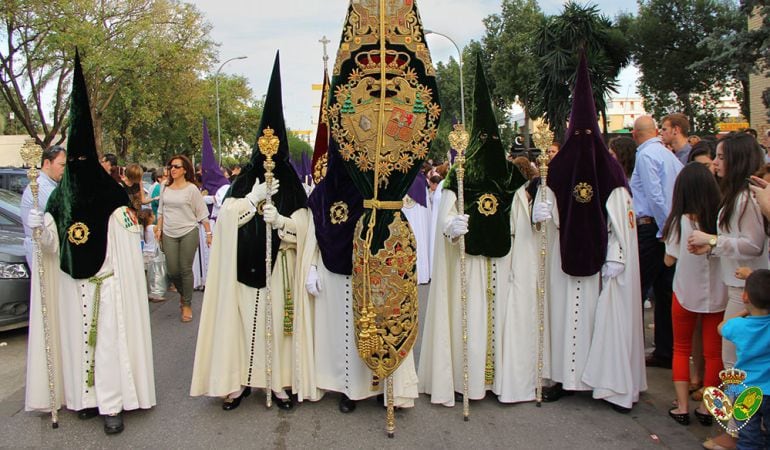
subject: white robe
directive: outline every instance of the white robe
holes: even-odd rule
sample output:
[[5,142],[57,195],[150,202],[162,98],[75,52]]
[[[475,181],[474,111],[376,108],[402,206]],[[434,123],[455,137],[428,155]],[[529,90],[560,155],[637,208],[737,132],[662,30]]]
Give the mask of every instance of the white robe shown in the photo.
[[[199,224],[199,247],[195,254],[193,265],[193,276],[194,280],[193,287],[202,291],[205,287],[209,264],[210,254],[210,248],[207,244],[205,230],[203,226]],[[227,184],[220,187],[214,195],[208,195],[204,196],[204,202],[208,205],[212,205],[212,211],[210,217],[210,228],[212,232],[215,230],[215,221],[227,193],[231,185]]]
[[[644,361],[644,346],[642,334],[641,288],[639,284],[638,247],[631,199],[626,188],[616,188],[607,200],[608,222],[608,243],[607,260],[625,263],[625,269],[620,276],[605,283],[603,287],[600,273],[587,277],[569,276],[561,270],[557,207],[554,201],[553,220],[548,222],[551,245],[549,250],[550,268],[548,293],[550,309],[551,349],[551,380],[562,383],[566,390],[592,390],[594,396],[628,408],[638,401],[639,392],[647,389]],[[549,190],[549,197],[553,199],[553,193]]]
[[[204,296],[197,342],[190,395],[223,397],[239,390],[244,386],[263,388],[267,386],[265,370],[265,346],[266,324],[265,317],[266,289],[252,288],[237,281],[237,229],[253,217],[255,211],[247,199],[227,199],[220,211],[213,240],[210,263],[213,267]],[[302,253],[308,219],[307,209],[299,209],[286,219],[285,229],[279,232],[281,240],[280,249],[286,253],[288,273],[284,273],[280,251],[274,264],[271,278],[273,338],[272,351],[272,390],[277,392],[290,387],[302,401],[315,391],[307,386],[313,386],[312,341],[312,316],[308,306],[297,293],[305,285],[297,282],[296,271],[299,263],[296,256]],[[285,335],[283,328],[284,306],[284,290],[291,286],[294,302],[294,317],[293,334]],[[284,286],[284,276],[288,277],[288,286]]]
[[431,212],[431,216],[429,228],[429,273],[432,274],[433,270],[435,250],[435,243],[438,235],[442,235],[438,226],[438,216],[443,187],[443,181],[438,183],[438,185],[435,191],[430,196]]
[[[333,273],[324,266],[318,250],[313,222],[311,219],[303,260],[316,265],[321,285],[321,291],[318,297],[311,297],[305,290],[303,295],[309,296],[314,306],[314,340],[317,388],[342,393],[352,400],[361,400],[383,393],[384,382],[380,382],[380,389],[371,390],[372,372],[364,363],[358,353],[356,344],[352,290],[352,277]],[[393,375],[395,406],[405,408],[414,406],[414,400],[418,397],[417,378],[413,355],[411,351]]]
[[[45,222],[47,239],[42,248],[45,292],[47,301],[56,389],[56,409],[63,403],[71,410],[98,407],[100,414],[114,414],[122,410],[147,409],[156,404],[153,368],[151,334],[143,260],[140,244],[142,229],[138,224],[128,225],[125,218],[127,208],[121,206],[109,217],[106,260],[96,276],[114,273],[102,285],[95,350],[89,346],[87,337],[93,316],[95,285],[85,279],[77,280],[60,270],[58,233],[52,215],[46,213]],[[50,411],[48,384],[38,271],[33,269],[27,368],[26,397],[26,410]],[[93,356],[95,385],[87,387],[87,374]]]
[[417,247],[417,284],[426,284],[430,282],[430,237],[429,232],[431,217],[430,202],[426,208],[412,199],[409,206],[405,205],[401,211],[405,215],[414,234]]
[[[519,353],[518,333],[527,330],[534,334],[536,317],[517,316],[508,312],[518,309],[520,305],[511,305],[511,252],[500,259],[466,255],[468,291],[468,338],[469,398],[481,400],[489,389],[497,395],[500,402],[509,403],[533,400],[535,395],[531,371],[525,368],[532,365],[531,361],[527,362],[523,371],[518,368],[518,359],[528,360],[536,355]],[[457,213],[455,192],[443,191],[438,216],[438,224],[433,273],[423,333],[418,374],[420,392],[431,394],[431,403],[455,406],[454,393],[463,391],[462,312],[460,297],[460,259],[458,243],[438,233],[446,231],[446,227]],[[492,349],[495,369],[494,381],[489,386],[485,382],[485,372],[487,349],[487,281],[489,275],[494,293]],[[487,273],[487,260],[492,266],[492,273]],[[514,334],[509,330],[519,330]],[[524,311],[531,307],[523,306]]]

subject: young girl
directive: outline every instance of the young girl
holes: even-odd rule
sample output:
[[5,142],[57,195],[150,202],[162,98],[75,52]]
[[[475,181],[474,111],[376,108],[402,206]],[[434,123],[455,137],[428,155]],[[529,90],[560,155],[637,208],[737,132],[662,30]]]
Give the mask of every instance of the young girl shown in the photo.
[[[768,247],[767,226],[756,200],[750,191],[747,179],[761,169],[764,164],[764,155],[756,140],[752,136],[745,133],[735,133],[722,139],[717,146],[717,156],[714,162],[717,176],[721,178],[722,198],[718,220],[718,233],[709,233],[699,230],[694,231],[688,239],[688,249],[694,254],[709,254],[720,257],[722,269],[722,279],[728,288],[728,303],[724,314],[725,318],[733,317],[746,310],[742,298],[745,281],[738,278],[740,267],[746,267],[753,271],[759,269],[768,269],[770,265],[767,257]],[[722,355],[723,363],[726,368],[734,367],[736,360],[736,348],[730,341],[722,340]],[[706,443],[708,449],[716,445],[728,448],[735,448],[735,439],[724,433]]]
[[155,234],[155,217],[152,210],[146,209],[138,212],[138,219],[144,230],[143,237],[143,253],[148,285],[148,297],[151,302],[163,302],[167,284],[165,270],[165,262],[156,241]]
[[[716,328],[722,320],[727,300],[727,290],[721,278],[721,270],[718,258],[711,258],[706,255],[692,255],[687,250],[687,237],[696,229],[716,234],[717,217],[720,200],[719,188],[710,170],[700,163],[690,163],[680,173],[675,184],[671,211],[664,228],[663,235],[666,240],[666,253],[665,262],[667,266],[677,265],[673,285],[672,317],[674,342],[673,351],[672,376],[677,398],[677,406],[670,409],[669,414],[674,420],[683,425],[688,425],[690,420],[688,402],[690,374],[689,362],[693,341],[693,332],[700,317],[702,326],[701,331],[703,354],[705,360],[704,379],[705,386],[719,386],[718,375],[722,368],[721,339]],[[709,424],[713,421],[708,412],[700,405],[694,412],[700,423]]]

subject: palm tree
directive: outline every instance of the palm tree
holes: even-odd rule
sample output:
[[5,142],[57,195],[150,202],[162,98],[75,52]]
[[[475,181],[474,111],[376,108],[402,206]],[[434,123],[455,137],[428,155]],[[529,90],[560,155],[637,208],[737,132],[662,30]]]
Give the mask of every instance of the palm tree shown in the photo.
[[548,17],[538,31],[536,39],[536,54],[539,60],[541,73],[538,85],[538,96],[534,104],[533,114],[544,116],[555,136],[564,136],[571,103],[570,98],[581,51],[586,51],[597,109],[602,116],[605,132],[607,128],[606,107],[606,97],[611,93],[617,92],[617,78],[620,72],[630,61],[630,47],[627,39],[618,27],[600,13],[596,5],[581,5],[570,1],[565,6],[561,15]]

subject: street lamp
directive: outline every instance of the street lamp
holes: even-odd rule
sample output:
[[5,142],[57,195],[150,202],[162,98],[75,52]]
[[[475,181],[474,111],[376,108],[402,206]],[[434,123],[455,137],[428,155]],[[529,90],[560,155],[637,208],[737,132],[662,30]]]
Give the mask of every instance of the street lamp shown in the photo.
[[219,75],[223,67],[229,62],[235,60],[239,60],[246,59],[246,56],[239,56],[227,60],[221,64],[216,72],[215,77],[216,103],[217,125],[217,149],[219,156],[219,163],[221,164],[222,159],[221,144],[220,114],[219,81]]
[[464,95],[463,72],[463,65],[462,52],[460,48],[454,40],[448,36],[442,33],[427,29],[425,29],[424,32],[426,36],[429,34],[433,34],[444,37],[450,41],[455,47],[458,53],[459,59],[460,82],[461,104],[461,121],[465,126],[465,110]]

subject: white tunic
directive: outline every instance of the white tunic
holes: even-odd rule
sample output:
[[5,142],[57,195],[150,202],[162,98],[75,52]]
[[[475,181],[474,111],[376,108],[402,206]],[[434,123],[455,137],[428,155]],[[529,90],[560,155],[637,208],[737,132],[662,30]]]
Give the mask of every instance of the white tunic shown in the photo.
[[[308,234],[306,249],[307,259],[317,266],[321,287],[321,291],[318,297],[310,297],[314,306],[314,341],[317,385],[319,389],[343,393],[352,400],[361,400],[383,393],[383,382],[377,390],[371,390],[372,372],[364,363],[357,351],[351,276],[337,274],[328,270],[321,259],[315,238],[315,231],[311,221],[311,230]],[[418,398],[417,381],[413,352],[410,352],[393,375],[394,387],[394,405],[400,407],[414,407],[414,399]]]
[[[247,199],[227,199],[220,211],[213,240],[210,263],[213,268],[205,291],[197,342],[190,395],[223,397],[239,390],[243,386],[266,388],[266,288],[252,288],[237,281],[237,228],[251,219],[256,212]],[[307,340],[312,332],[308,307],[296,293],[302,284],[296,284],[297,253],[301,253],[307,228],[307,209],[298,209],[287,220],[283,231],[279,232],[281,240],[280,251],[274,264],[271,278],[273,335],[272,354],[272,390],[277,392],[290,387],[301,401],[307,397],[304,383],[312,383],[312,341]],[[294,321],[292,335],[284,333],[283,324],[286,287],[291,289],[294,301]],[[283,268],[282,254],[286,255],[286,273]]]
[[[511,253],[501,258],[490,258],[466,255],[466,268],[468,287],[468,342],[469,398],[481,400],[489,389],[498,396],[499,401],[506,403],[534,400],[533,374],[527,367],[532,367],[533,353],[520,353],[519,334],[535,333],[535,316],[507,314],[520,306],[511,304]],[[462,311],[460,296],[460,257],[457,242],[438,232],[445,231],[452,218],[458,214],[455,193],[448,190],[443,192],[438,215],[438,229],[433,271],[421,347],[418,375],[420,392],[431,394],[431,403],[455,406],[454,393],[463,391]],[[486,383],[485,371],[488,351],[493,354],[494,376],[491,384]],[[488,306],[487,289],[489,285],[494,296],[491,313],[491,338],[488,343]],[[517,366],[521,360],[527,360],[522,371]],[[523,310],[532,312],[532,308],[524,305]]]
[[[88,336],[93,318],[96,285],[85,279],[74,279],[59,269],[59,246],[57,228],[52,216],[46,214],[45,222],[47,230],[43,251],[44,279],[48,308],[52,351],[57,390],[56,408],[63,403],[71,410],[98,407],[100,414],[112,414],[127,410],[150,408],[156,404],[149,313],[142,255],[140,243],[142,229],[127,217],[126,207],[120,207],[109,217],[107,252],[103,266],[95,276],[105,278],[101,288],[96,345],[94,350],[88,343]],[[50,411],[48,385],[38,272],[33,270],[28,352],[26,395],[26,410]],[[87,380],[92,360],[94,365],[94,386],[88,386]]]
[[426,284],[430,282],[430,237],[429,230],[431,218],[431,211],[429,207],[425,207],[413,200],[407,201],[405,197],[405,204],[402,210],[407,219],[415,237],[417,248],[417,280],[418,284]]
[[[608,243],[607,260],[625,263],[625,269],[621,275],[602,284],[601,274],[579,278],[562,272],[559,239],[557,207],[554,201],[553,221],[548,222],[551,245],[549,251],[549,305],[551,352],[551,380],[562,383],[566,390],[593,390],[593,396],[629,408],[639,399],[639,392],[647,389],[644,356],[643,330],[635,216],[630,196],[625,188],[617,188],[611,194],[606,204],[608,213]],[[554,198],[549,188],[549,197]]]

